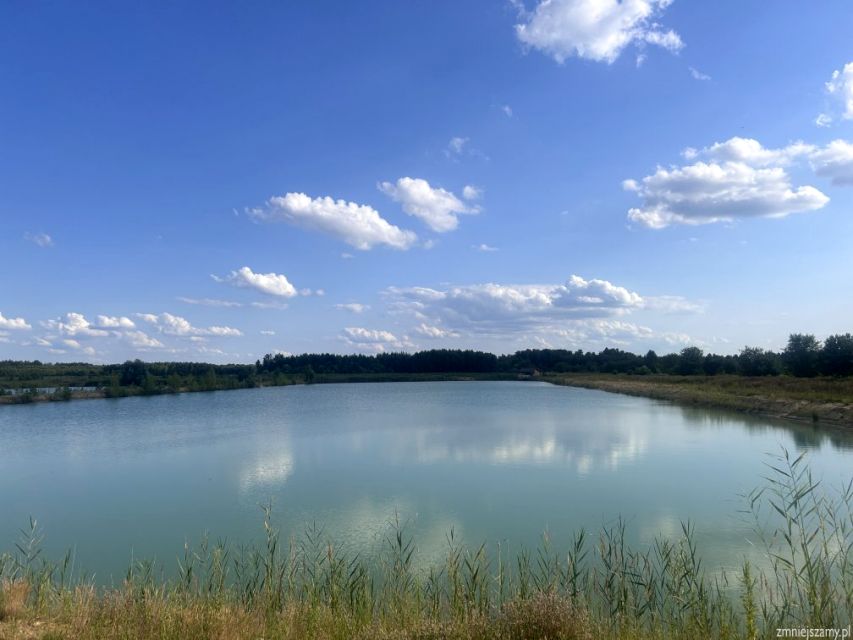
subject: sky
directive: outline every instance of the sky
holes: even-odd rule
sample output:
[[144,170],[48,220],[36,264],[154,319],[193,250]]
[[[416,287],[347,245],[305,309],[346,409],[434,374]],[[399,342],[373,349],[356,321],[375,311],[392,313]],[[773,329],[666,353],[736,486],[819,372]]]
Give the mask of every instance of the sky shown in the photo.
[[153,2],[100,6],[72,2],[0,3],[0,359],[117,362],[127,359],[252,362],[267,353],[411,351],[434,348],[476,348],[504,354],[525,348],[622,349],[666,353],[692,345],[718,353],[735,353],[746,345],[780,349],[793,331],[824,337],[853,330],[853,19],[848,0],[799,1],[575,0],[491,0],[319,2]]

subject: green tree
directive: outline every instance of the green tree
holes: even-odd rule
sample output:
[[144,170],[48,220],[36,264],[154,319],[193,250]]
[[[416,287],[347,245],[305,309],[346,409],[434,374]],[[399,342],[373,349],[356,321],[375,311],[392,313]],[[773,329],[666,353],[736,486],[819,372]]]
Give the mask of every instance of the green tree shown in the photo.
[[145,380],[147,373],[147,369],[145,363],[138,359],[131,361],[127,361],[121,366],[119,382],[121,386],[142,386]]
[[829,336],[825,341],[820,354],[820,371],[826,375],[839,376],[853,375],[853,335],[848,333]]
[[820,342],[811,334],[790,334],[788,344],[782,355],[783,362],[787,371],[796,377],[809,377],[817,375],[818,371],[817,367],[821,349]]
[[695,346],[685,347],[680,353],[677,368],[677,372],[682,375],[699,375],[704,373],[704,355],[703,350]]
[[777,375],[780,373],[777,354],[757,347],[745,347],[741,351],[738,357],[738,368],[741,375],[750,376],[760,376]]

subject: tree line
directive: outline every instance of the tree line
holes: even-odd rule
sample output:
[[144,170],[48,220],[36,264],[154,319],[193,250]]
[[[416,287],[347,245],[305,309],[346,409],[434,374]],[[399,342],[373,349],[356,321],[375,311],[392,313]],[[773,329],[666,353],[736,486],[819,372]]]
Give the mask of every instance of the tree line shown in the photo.
[[698,375],[731,374],[749,376],[768,376],[786,374],[800,377],[853,375],[853,334],[831,335],[822,343],[812,334],[791,334],[785,349],[780,352],[754,347],[745,347],[738,354],[726,355],[707,353],[694,345],[677,352],[659,356],[654,350],[641,355],[615,348],[606,348],[598,353],[580,350],[531,349],[500,356],[481,351],[440,349],[410,353],[385,353],[374,355],[303,354],[299,355],[269,354],[255,364],[258,374],[298,374],[309,370],[314,374],[465,373],[604,373]]
[[779,352],[749,346],[732,355],[707,354],[699,347],[689,346],[676,353],[658,355],[653,350],[641,355],[615,348],[606,348],[598,352],[557,349],[529,349],[501,356],[477,350],[436,349],[410,353],[350,354],[346,355],[327,353],[294,355],[268,354],[254,364],[234,364],[220,365],[191,362],[144,362],[137,359],[120,364],[96,365],[85,363],[43,363],[39,361],[0,361],[0,393],[54,394],[58,398],[67,398],[66,389],[82,387],[103,390],[107,396],[239,388],[330,380],[338,376],[400,376],[426,374],[471,374],[523,376],[545,373],[615,373],[641,375],[649,374],[774,376],[783,374],[800,377],[853,375],[853,336],[849,333],[828,336],[822,343],[812,334],[791,334],[785,349]]

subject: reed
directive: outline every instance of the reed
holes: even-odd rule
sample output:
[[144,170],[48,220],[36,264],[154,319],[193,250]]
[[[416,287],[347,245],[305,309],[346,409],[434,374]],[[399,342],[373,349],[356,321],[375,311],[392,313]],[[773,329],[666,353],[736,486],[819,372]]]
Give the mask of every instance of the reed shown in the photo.
[[563,553],[546,534],[538,548],[511,555],[501,545],[468,547],[450,531],[443,563],[419,563],[418,548],[405,523],[395,517],[382,549],[371,558],[344,552],[314,523],[300,535],[285,541],[273,523],[271,506],[263,507],[263,542],[248,547],[204,538],[196,545],[185,544],[174,577],[166,579],[162,568],[150,561],[133,561],[121,586],[104,590],[76,571],[70,554],[55,564],[42,557],[39,523],[30,521],[13,553],[0,556],[0,638],[186,638],[190,639],[325,638],[501,638],[509,640],[532,638],[772,638],[778,628],[846,628],[853,615],[853,482],[835,492],[814,480],[804,457],[783,452],[769,461],[765,486],[745,496],[745,513],[754,521],[755,541],[763,551],[762,563],[744,562],[739,575],[730,576],[704,568],[692,524],[684,523],[678,539],[659,537],[645,549],[632,549],[626,542],[626,523],[620,520],[599,532],[595,540],[584,530],[575,535]]

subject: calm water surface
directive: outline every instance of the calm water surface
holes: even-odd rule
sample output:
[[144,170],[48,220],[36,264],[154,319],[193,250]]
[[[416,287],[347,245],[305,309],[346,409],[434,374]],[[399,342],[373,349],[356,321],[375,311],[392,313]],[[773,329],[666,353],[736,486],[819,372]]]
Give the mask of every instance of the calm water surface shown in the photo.
[[853,436],[752,419],[723,412],[681,408],[652,400],[530,382],[450,382],[297,386],[211,393],[0,407],[0,550],[12,550],[19,529],[34,515],[44,527],[46,551],[55,557],[68,546],[76,549],[77,564],[96,572],[102,583],[121,578],[132,557],[156,557],[171,568],[186,539],[197,541],[204,533],[242,543],[260,537],[262,516],[259,504],[273,501],[276,522],[288,533],[297,533],[313,520],[324,527],[328,536],[355,550],[375,550],[396,513],[416,538],[423,562],[441,555],[450,529],[471,545],[486,541],[517,547],[536,545],[546,530],[556,546],[565,545],[577,528],[597,529],[624,517],[633,543],[646,544],[657,534],[676,536],[684,519],[694,521],[706,562],[715,566],[734,566],[750,551],[748,523],[737,512],[744,505],[738,496],[759,484],[768,452],[807,450],[815,474],[836,487],[853,473]]

